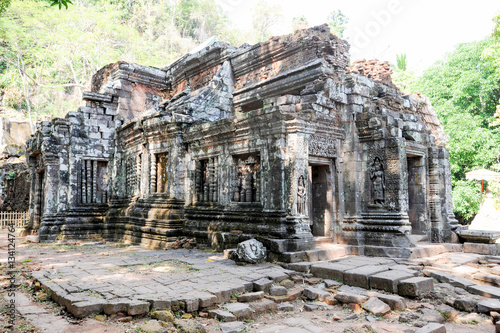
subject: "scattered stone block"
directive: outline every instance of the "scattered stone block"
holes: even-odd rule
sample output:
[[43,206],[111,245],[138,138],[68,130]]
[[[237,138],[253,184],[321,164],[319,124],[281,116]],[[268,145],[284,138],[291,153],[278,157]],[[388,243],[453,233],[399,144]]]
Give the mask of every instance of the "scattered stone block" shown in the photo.
[[320,263],[311,265],[311,270],[310,268],[311,273],[320,278],[336,280],[340,282],[344,282],[344,272],[351,269],[356,267],[352,265],[346,265],[338,263],[331,263]]
[[279,281],[279,285],[286,288],[287,289],[292,289],[295,285],[296,284],[292,281],[288,279],[286,279],[284,280],[280,282]]
[[335,296],[329,296],[325,298],[324,302],[328,305],[334,305],[338,304],[338,301],[333,297]]
[[248,304],[242,303],[237,303],[229,303],[224,306],[226,310],[230,312],[238,319],[250,319],[254,317],[255,312]]
[[446,333],[446,329],[444,325],[436,323],[432,323],[425,325],[425,326],[418,329],[415,333]]
[[285,302],[277,305],[277,309],[280,311],[292,311],[294,310],[294,306],[291,304],[287,302]]
[[320,307],[316,304],[312,303],[307,303],[305,304],[304,305],[304,310],[307,311],[314,311],[318,309]]
[[109,303],[103,305],[103,310],[106,315],[111,315],[120,312],[126,312],[130,300],[126,299],[118,299],[116,300],[112,300],[108,302]]
[[446,319],[454,322],[457,319],[459,312],[450,306],[445,304],[440,304],[442,305],[438,305],[436,308],[445,318]]
[[376,297],[371,297],[368,301],[363,304],[363,308],[369,312],[376,316],[383,316],[391,312],[391,309],[389,305],[380,300]]
[[231,322],[236,321],[236,317],[231,313],[230,312],[218,309],[214,310],[209,310],[208,313],[209,317],[213,319],[220,320],[218,321]]
[[414,277],[406,272],[402,270],[390,270],[383,272],[370,276],[369,282],[370,284],[370,288],[382,290],[393,293],[398,293],[398,287],[399,281]]
[[368,266],[363,266],[359,267],[349,270],[345,271],[343,275],[343,282],[348,285],[360,287],[366,289],[370,289],[370,276],[374,275],[378,273],[383,272],[388,270],[388,266],[382,265],[372,265]]
[[475,300],[469,298],[465,299],[459,298],[461,299],[455,299],[453,306],[456,309],[460,311],[471,312],[476,312],[477,310],[477,306],[478,302]]
[[303,290],[303,294],[307,299],[312,300],[318,299],[321,301],[325,299],[327,297],[331,295],[330,293],[320,289],[312,287],[308,287],[310,288],[306,288]]
[[398,293],[403,296],[417,297],[422,294],[428,292],[432,291],[434,288],[434,283],[432,278],[418,277],[414,277],[409,279],[401,280],[398,285]]
[[465,289],[469,286],[476,284],[472,281],[463,277],[457,276],[449,273],[437,271],[435,270],[426,269],[423,271],[424,275],[425,275],[433,278],[440,282],[447,283],[455,287],[457,287]]
[[150,306],[149,302],[146,302],[138,300],[131,300],[128,305],[127,312],[130,316],[139,315],[145,314],[149,312],[149,308]]
[[487,285],[473,285],[467,287],[467,291],[470,293],[478,295],[489,298],[500,298],[500,288]]
[[254,290],[255,291],[261,291],[268,292],[272,286],[273,285],[273,281],[267,278],[263,278],[253,282]]
[[252,309],[258,314],[270,311],[276,311],[278,308],[277,304],[274,301],[266,299],[267,300],[261,300],[248,303],[248,306]]
[[387,294],[375,293],[371,294],[370,292],[370,296],[374,296],[378,298],[385,303],[388,304],[393,311],[404,311],[406,308],[406,302],[404,298],[400,296]]
[[280,286],[273,286],[272,288],[271,286],[269,293],[273,296],[282,296],[287,295],[288,291],[287,288]]
[[150,313],[151,318],[166,322],[171,322],[173,323],[175,319],[174,314],[169,310],[157,310]]
[[239,302],[250,302],[262,299],[263,298],[265,293],[263,291],[260,291],[256,292],[248,293],[237,296],[238,303]]
[[417,314],[418,312],[420,316],[420,319],[426,322],[440,323],[444,323],[445,322],[445,318],[444,317],[441,313],[436,310],[425,308],[421,308],[417,310]]
[[491,310],[492,311],[500,311],[500,300],[496,299],[486,299],[476,304],[478,305],[477,306],[477,312],[481,313],[485,313],[489,314]]
[[343,284],[339,282],[334,280],[326,279],[325,278],[324,282],[327,288],[332,288],[339,287]]
[[73,314],[77,318],[83,318],[88,316],[94,313],[98,313],[102,312],[103,307],[106,302],[98,300],[93,301],[83,301],[72,303],[67,306],[67,311]]
[[335,299],[341,303],[352,303],[361,305],[368,301],[369,297],[367,296],[357,294],[353,294],[344,292],[338,292],[334,297]]
[[220,323],[219,326],[222,332],[225,333],[239,333],[244,332],[247,328],[244,322],[238,321],[233,321],[235,322],[224,323]]

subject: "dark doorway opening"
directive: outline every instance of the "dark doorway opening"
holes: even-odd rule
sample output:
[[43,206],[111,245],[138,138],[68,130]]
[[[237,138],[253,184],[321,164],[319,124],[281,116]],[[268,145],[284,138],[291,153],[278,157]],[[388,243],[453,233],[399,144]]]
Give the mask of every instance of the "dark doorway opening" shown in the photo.
[[322,236],[331,236],[332,210],[332,197],[333,197],[330,165],[310,165],[309,169],[310,187],[309,214],[311,221],[311,227],[313,236],[321,237]]
[[419,156],[408,156],[407,162],[408,168],[408,212],[409,218],[412,228],[412,234],[417,234],[421,235],[425,234],[428,229],[428,221],[426,205],[425,169],[424,158]]

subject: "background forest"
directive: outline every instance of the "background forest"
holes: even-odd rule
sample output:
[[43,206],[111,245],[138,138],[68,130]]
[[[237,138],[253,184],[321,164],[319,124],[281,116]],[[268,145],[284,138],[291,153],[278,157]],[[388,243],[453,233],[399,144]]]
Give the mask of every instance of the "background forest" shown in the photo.
[[[47,117],[62,116],[68,111],[78,109],[83,92],[89,84],[92,74],[105,65],[119,60],[157,67],[164,67],[213,35],[236,46],[246,43],[252,44],[267,39],[271,34],[271,28],[281,17],[279,4],[264,0],[258,0],[252,12],[253,29],[242,31],[233,27],[221,7],[213,0],[74,0],[65,10],[50,6],[52,0],[0,0],[0,13],[4,5],[8,7],[0,16],[0,107],[4,115],[25,115],[33,123]],[[499,104],[500,82],[500,15],[493,18],[491,37],[480,41],[458,45],[454,51],[419,75],[408,70],[406,55],[400,55],[394,67],[393,80],[406,93],[422,93],[430,98],[441,122],[450,138],[448,146],[452,168],[454,211],[462,222],[469,221],[479,209],[480,187],[477,182],[465,180],[465,172],[479,168],[500,169],[500,109]],[[334,11],[328,18],[332,31],[341,37],[348,20],[340,11]],[[294,30],[309,26],[305,17],[294,17],[291,24]],[[500,192],[497,184],[489,184],[494,191]]]

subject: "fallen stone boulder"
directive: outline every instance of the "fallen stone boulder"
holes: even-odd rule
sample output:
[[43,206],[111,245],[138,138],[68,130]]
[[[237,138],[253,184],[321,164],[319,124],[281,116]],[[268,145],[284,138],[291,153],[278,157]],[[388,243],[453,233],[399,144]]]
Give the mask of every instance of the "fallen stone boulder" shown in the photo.
[[258,263],[265,261],[266,257],[266,249],[263,244],[255,239],[252,239],[239,243],[236,250],[237,261],[251,263],[253,264]]

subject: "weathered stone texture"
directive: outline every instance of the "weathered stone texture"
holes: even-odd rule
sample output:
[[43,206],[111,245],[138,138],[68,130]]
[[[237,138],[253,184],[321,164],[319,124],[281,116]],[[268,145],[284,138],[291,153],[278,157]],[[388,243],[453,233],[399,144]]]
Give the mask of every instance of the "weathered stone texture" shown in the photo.
[[[452,214],[450,170],[443,132],[428,100],[423,97],[404,95],[391,83],[388,66],[372,60],[349,67],[349,44],[331,34],[327,26],[323,25],[237,49],[219,42],[160,69],[120,62],[106,66],[94,75],[90,91],[83,94],[86,105],[60,119],[38,124],[37,131],[26,147],[31,175],[31,229],[39,233],[41,241],[70,238],[96,238],[127,241],[153,247],[185,246],[207,246],[218,249],[233,248],[239,243],[255,237],[274,257],[290,261],[324,259],[324,252],[303,252],[312,248],[315,236],[329,237],[335,242],[365,247],[372,255],[409,256],[413,244],[408,236],[411,232],[428,235],[435,242],[450,241],[457,223]],[[327,278],[343,280],[345,271],[324,270]],[[172,243],[181,236],[186,238],[179,246]],[[313,265],[310,270],[323,270]]]

